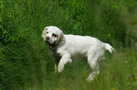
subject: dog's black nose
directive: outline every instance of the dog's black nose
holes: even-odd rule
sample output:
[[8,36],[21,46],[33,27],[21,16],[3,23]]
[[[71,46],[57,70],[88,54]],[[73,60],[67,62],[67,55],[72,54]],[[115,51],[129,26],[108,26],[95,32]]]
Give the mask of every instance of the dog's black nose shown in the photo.
[[51,38],[48,36],[47,35],[46,40],[49,40]]

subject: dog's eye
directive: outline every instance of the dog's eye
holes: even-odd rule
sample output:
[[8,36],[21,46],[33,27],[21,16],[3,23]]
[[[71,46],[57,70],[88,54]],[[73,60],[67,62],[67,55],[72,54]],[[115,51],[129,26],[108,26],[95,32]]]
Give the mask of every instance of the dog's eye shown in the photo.
[[53,33],[52,36],[57,37],[57,35]]

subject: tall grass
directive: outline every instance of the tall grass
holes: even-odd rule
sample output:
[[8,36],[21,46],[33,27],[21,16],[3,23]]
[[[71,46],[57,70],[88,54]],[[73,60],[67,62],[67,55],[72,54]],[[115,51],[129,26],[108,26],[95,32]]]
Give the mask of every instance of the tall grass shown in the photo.
[[[47,71],[47,74],[43,77],[43,81],[41,85],[37,87],[37,88],[41,90],[62,90],[66,89],[71,90],[91,90],[89,89],[100,90],[136,90],[137,86],[137,82],[136,78],[137,72],[136,73],[137,67],[137,55],[134,50],[123,49],[123,51],[120,51],[116,53],[111,57],[109,57],[100,64],[100,73],[95,80],[90,83],[85,80],[85,79],[88,75],[90,70],[89,69],[88,65],[87,65],[85,60],[78,61],[74,61],[71,65],[67,65],[65,68],[64,72],[59,75],[54,73],[54,70]],[[24,87],[22,88],[27,89],[32,88],[30,89],[34,89],[36,88],[35,86],[33,87]],[[46,73],[44,70],[43,73]],[[125,51],[124,53],[122,52]]]
[[[120,0],[121,2],[102,0],[89,0],[85,1],[81,0],[58,0],[2,0],[0,3],[1,7],[0,22],[1,23],[0,28],[0,64],[0,89],[3,90],[25,89],[26,90],[32,89],[39,90],[57,90],[61,90],[68,89],[77,90],[75,89],[82,90],[90,89],[99,90],[109,90],[113,89],[128,90],[137,88],[137,82],[136,78],[137,74],[136,72],[137,68],[137,59],[136,50],[124,49],[120,49],[124,46],[126,46],[126,39],[127,28],[126,21],[122,19],[122,13],[120,10],[123,0]],[[88,35],[96,37],[105,42],[107,42],[114,46],[118,50],[114,55],[106,54],[106,60],[102,61],[100,68],[101,73],[93,82],[89,83],[84,80],[88,75],[90,70],[84,59],[82,59],[79,61],[74,61],[71,65],[67,65],[63,73],[59,74],[54,74],[54,62],[53,58],[49,54],[49,50],[47,45],[43,42],[41,37],[41,33],[44,27],[50,25],[55,25],[62,29],[65,34],[71,34]],[[133,43],[136,43],[135,38]]]

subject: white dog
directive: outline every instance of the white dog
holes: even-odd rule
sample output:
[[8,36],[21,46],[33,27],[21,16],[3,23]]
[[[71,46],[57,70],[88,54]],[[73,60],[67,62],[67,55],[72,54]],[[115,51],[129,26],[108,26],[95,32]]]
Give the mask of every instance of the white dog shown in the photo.
[[44,40],[49,46],[51,53],[55,60],[55,71],[59,72],[59,73],[63,71],[64,67],[65,64],[70,63],[73,61],[71,60],[78,57],[79,58],[83,56],[87,57],[87,61],[90,67],[93,71],[88,77],[87,79],[88,81],[92,81],[97,74],[99,74],[99,68],[98,61],[101,60],[101,59],[104,54],[105,50],[108,50],[111,54],[114,50],[115,51],[113,47],[106,43],[104,43],[100,41],[96,38],[88,36],[71,35],[67,35],[63,34],[63,33],[58,27],[54,26],[49,26],[45,27],[42,33],[42,37]]

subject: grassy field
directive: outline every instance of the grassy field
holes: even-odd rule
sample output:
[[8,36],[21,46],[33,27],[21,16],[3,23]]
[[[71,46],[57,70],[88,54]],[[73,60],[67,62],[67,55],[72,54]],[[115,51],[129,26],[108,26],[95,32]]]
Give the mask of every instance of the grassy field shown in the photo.
[[[0,66],[0,90],[137,90],[137,15],[137,0],[118,0],[120,1],[112,0],[74,0],[1,0],[0,3]],[[45,26],[50,26],[48,25],[53,25],[57,26],[62,29],[65,34],[70,34],[87,35],[95,37],[99,39],[104,42],[110,43],[116,50],[116,53],[111,54],[107,51],[105,55],[106,59],[100,63],[100,73],[95,80],[89,83],[85,80],[89,74],[90,70],[85,59],[74,61],[70,64],[65,67],[64,71],[60,74],[54,73],[54,59],[50,56],[48,47],[43,41],[41,37],[41,33]]]
[[[21,89],[26,90],[92,90],[90,89],[97,90],[136,90],[137,88],[137,55],[136,51],[127,49],[121,49],[121,51],[118,51],[110,57],[110,54],[106,55],[107,58],[103,61],[100,64],[100,73],[97,77],[96,79],[91,82],[90,83],[85,80],[89,73],[89,66],[87,65],[85,60],[75,61],[71,64],[66,66],[64,72],[63,72],[59,75],[54,73],[54,71],[52,67],[52,71],[49,71],[45,72],[45,70],[41,72],[45,73],[43,77],[42,76],[42,81],[39,83],[34,82],[32,87],[28,87],[26,86]],[[42,63],[42,67],[46,65]]]

